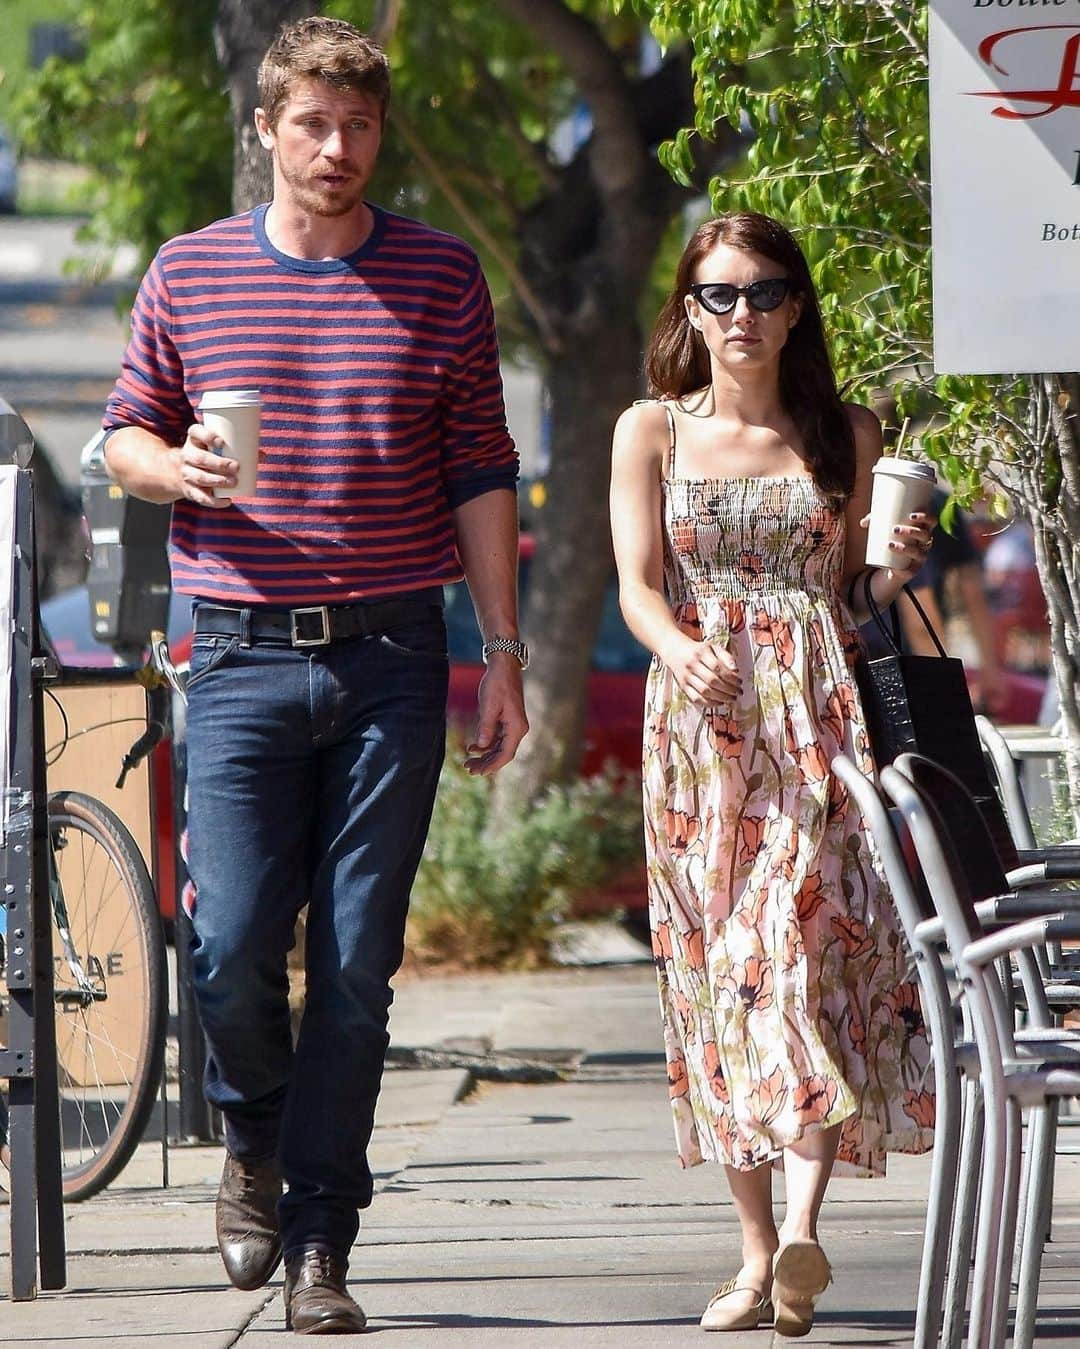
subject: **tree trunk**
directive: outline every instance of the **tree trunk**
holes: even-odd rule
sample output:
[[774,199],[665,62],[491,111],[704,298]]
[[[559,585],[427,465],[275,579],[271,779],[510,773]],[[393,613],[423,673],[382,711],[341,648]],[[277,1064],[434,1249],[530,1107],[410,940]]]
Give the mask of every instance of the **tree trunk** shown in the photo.
[[1080,396],[1080,375],[1032,375],[1025,426],[1015,426],[1016,435],[1005,460],[994,464],[990,475],[1013,501],[1031,526],[1038,573],[1046,599],[1053,673],[1059,695],[1061,726],[1069,794],[1075,831],[1080,834],[1080,555],[1074,542],[1080,538]]
[[1020,495],[1032,524],[1038,569],[1047,601],[1053,673],[1057,683],[1069,794],[1075,832],[1080,833],[1080,592],[1080,560],[1075,541],[1080,538],[1080,376],[1071,374],[1036,378],[1033,398],[1035,419],[1048,427],[1054,450],[1050,456],[1037,452],[1031,471],[1022,476]]
[[259,143],[253,121],[254,108],[258,105],[257,72],[262,58],[282,25],[313,14],[317,8],[314,0],[219,0],[215,32],[215,43],[219,61],[228,81],[234,129],[233,207],[237,214],[269,199],[271,194],[271,160]]
[[1076,571],[1071,543],[1063,548],[1061,536],[1036,515],[1032,520],[1037,565],[1047,599],[1053,673],[1059,693],[1061,725],[1065,747],[1065,764],[1076,833],[1080,833],[1080,816],[1076,810],[1080,799],[1080,716],[1078,712],[1077,653],[1080,649],[1080,634],[1074,597],[1080,597],[1080,576]]
[[[233,208],[237,214],[270,199],[272,190],[271,160],[258,141],[253,119],[254,110],[258,103],[257,74],[261,60],[282,25],[316,13],[315,0],[219,0],[214,36],[219,62],[228,79],[234,130]],[[295,943],[288,956],[289,996],[294,1034],[298,1029],[304,1006],[306,943],[306,906],[297,919]]]
[[581,760],[584,730],[584,694],[603,596],[612,568],[608,514],[608,493],[611,431],[618,414],[638,395],[642,344],[636,322],[624,320],[621,325],[605,324],[602,330],[575,340],[572,355],[551,365],[548,380],[552,411],[552,442],[547,501],[538,518],[525,626],[533,657],[525,685],[531,730],[515,762],[499,775],[500,803],[521,805],[534,798],[546,783],[573,777]]

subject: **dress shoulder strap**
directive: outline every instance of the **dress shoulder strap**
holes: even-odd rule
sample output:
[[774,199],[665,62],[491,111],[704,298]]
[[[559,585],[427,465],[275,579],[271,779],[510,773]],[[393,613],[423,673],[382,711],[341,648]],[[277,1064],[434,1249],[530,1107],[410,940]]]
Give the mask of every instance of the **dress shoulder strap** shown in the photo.
[[672,477],[674,471],[676,444],[676,432],[674,415],[668,402],[663,399],[643,399],[635,401],[635,405],[658,402],[664,410],[667,417],[669,429],[669,444],[667,453],[662,464],[662,480],[666,481]]
[[665,400],[659,400],[666,414],[669,428],[669,446],[667,460],[663,472],[664,481],[674,477],[676,448],[676,429],[673,411],[669,403]]

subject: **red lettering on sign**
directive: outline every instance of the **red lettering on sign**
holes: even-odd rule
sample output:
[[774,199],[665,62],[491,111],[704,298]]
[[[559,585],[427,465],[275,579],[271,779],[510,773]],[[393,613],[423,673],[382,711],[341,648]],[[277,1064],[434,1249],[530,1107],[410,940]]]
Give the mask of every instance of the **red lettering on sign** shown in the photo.
[[1009,72],[1001,62],[1003,55],[995,55],[1002,42],[1019,36],[1042,33],[1052,29],[1068,32],[1072,35],[1065,40],[1057,76],[1057,84],[1053,88],[1010,90],[971,91],[971,96],[1006,100],[1008,104],[1024,103],[1043,105],[1032,111],[1021,111],[1009,106],[1000,105],[992,109],[992,115],[1006,119],[1031,119],[1041,117],[1067,107],[1080,107],[1080,89],[1076,86],[1080,73],[1080,27],[1073,25],[1046,25],[1035,28],[1027,27],[1010,29],[987,35],[978,46],[978,54],[982,61],[1003,76]]

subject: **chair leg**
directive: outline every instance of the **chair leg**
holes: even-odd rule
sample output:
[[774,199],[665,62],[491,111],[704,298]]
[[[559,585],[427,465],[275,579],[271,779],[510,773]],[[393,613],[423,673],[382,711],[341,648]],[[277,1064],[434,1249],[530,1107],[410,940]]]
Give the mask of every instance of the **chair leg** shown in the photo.
[[982,1093],[977,1081],[967,1081],[964,1087],[962,1135],[957,1190],[948,1263],[942,1338],[943,1349],[959,1349],[964,1336],[964,1319],[967,1296],[980,1175],[979,1159],[982,1151],[983,1117]]
[[957,1177],[963,1165],[960,1149],[961,1111],[961,1081],[955,1069],[937,1073],[937,1113],[917,1304],[914,1349],[936,1349],[941,1328],[944,1281],[956,1199]]
[[[1053,1195],[1053,1182],[1056,1159],[1053,1144],[1060,1115],[1060,1103],[1055,1099],[1046,1105],[1032,1107],[1029,1114],[1027,1130],[1028,1142],[1023,1155],[1024,1168],[1020,1188],[1020,1203],[1016,1236],[1013,1253],[1012,1289],[1017,1292],[1020,1286],[1023,1252],[1027,1234],[1027,1222],[1035,1215],[1034,1198],[1038,1186],[1045,1186],[1049,1194]],[[1047,1207],[1044,1217],[1045,1225],[1040,1239],[1044,1247],[1050,1240],[1051,1210]],[[1047,1123],[1043,1111],[1053,1108],[1054,1119],[1052,1125]],[[1032,1158],[1037,1157],[1035,1165],[1043,1168],[1044,1175],[1032,1170]],[[1048,1149],[1044,1156],[1040,1155],[1043,1149]]]
[[1029,1126],[1030,1183],[1027,1199],[1027,1211],[1023,1228],[1013,1344],[1013,1349],[1030,1349],[1033,1343],[1043,1251],[1049,1227],[1053,1192],[1053,1172],[1059,1102],[1051,1099],[1045,1107],[1032,1111]]
[[982,1152],[981,1191],[978,1212],[968,1349],[992,1349],[1000,1252],[1001,1216],[999,1201],[1007,1180],[1007,1108],[1000,1085],[989,1083],[985,1073],[982,1080],[984,1107],[984,1139]]
[[1015,1291],[1019,1285],[1021,1257],[1026,1228],[1026,1222],[1030,1214],[1030,1206],[1027,1200],[1032,1182],[1031,1164],[1032,1156],[1032,1128],[1036,1115],[1036,1107],[1029,1112],[1028,1121],[1028,1145],[1022,1149],[1022,1168],[1019,1187],[1020,1202],[1018,1210],[1016,1237],[1013,1244],[1011,1278],[1011,1288]]
[[990,1343],[993,1349],[1003,1349],[1007,1338],[1012,1250],[1016,1232],[1021,1168],[1022,1134],[1022,1111],[1016,1099],[1006,1097],[1004,1103],[1005,1139],[1005,1165],[998,1220],[998,1245],[992,1294],[993,1298],[990,1329]]

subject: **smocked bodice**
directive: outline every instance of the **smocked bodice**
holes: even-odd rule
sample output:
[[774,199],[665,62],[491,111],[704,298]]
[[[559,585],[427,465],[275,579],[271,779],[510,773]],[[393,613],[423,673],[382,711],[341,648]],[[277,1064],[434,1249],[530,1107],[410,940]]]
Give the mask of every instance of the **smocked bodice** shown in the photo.
[[664,482],[665,576],[669,600],[675,609],[715,598],[736,600],[798,592],[833,603],[836,599],[843,567],[845,524],[843,514],[832,508],[811,477],[804,476],[700,479],[672,478]]

